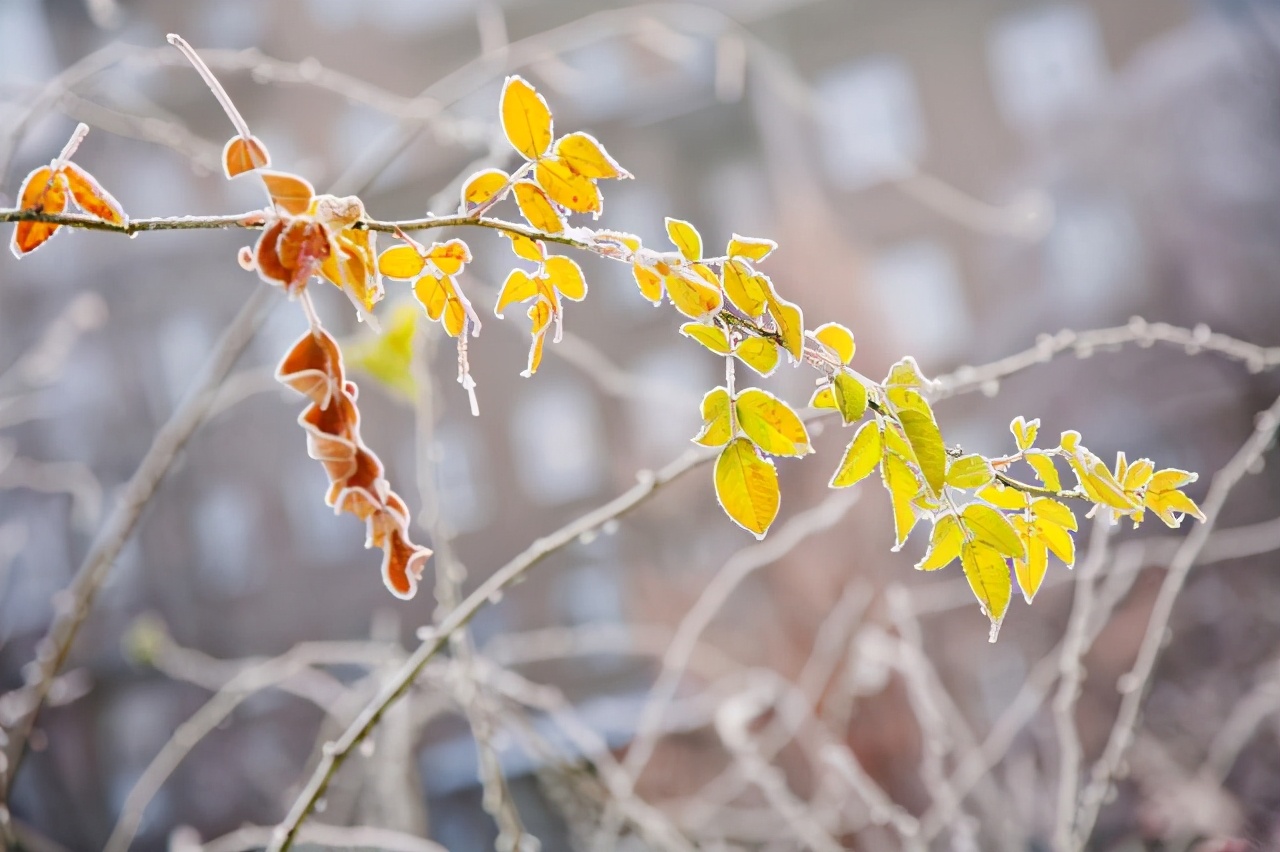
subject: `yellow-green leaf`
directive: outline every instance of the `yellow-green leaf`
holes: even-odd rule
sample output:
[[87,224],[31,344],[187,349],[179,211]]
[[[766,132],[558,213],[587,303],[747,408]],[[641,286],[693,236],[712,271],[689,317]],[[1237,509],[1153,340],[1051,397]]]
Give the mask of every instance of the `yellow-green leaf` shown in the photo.
[[1030,507],[1033,513],[1039,518],[1070,530],[1078,529],[1076,517],[1070,508],[1066,505],[1050,498],[1037,498],[1031,502]]
[[484,204],[489,201],[506,187],[511,177],[507,173],[499,169],[489,168],[470,175],[462,188],[461,193],[464,210]]
[[982,503],[970,503],[961,510],[961,520],[964,527],[975,539],[988,545],[1004,555],[1019,558],[1025,558],[1025,549],[1016,531],[1004,514]]
[[842,420],[847,424],[856,422],[861,419],[867,408],[868,402],[866,386],[853,375],[846,370],[839,370],[834,374],[832,387],[837,410],[840,412]]
[[773,373],[779,362],[779,352],[777,346],[771,341],[763,338],[749,337],[739,343],[732,353],[762,376],[768,376]]
[[762,539],[779,511],[780,495],[777,473],[771,461],[762,458],[749,440],[739,437],[726,446],[717,459],[714,476],[717,499],[731,519]]
[[922,560],[914,566],[919,570],[929,571],[941,569],[949,564],[960,555],[960,550],[964,540],[964,534],[954,514],[945,514],[935,522],[931,536],[929,548]]
[[977,497],[999,508],[1010,510],[1018,510],[1025,509],[1029,504],[1029,498],[1026,493],[1017,489],[1006,487],[997,480],[976,493]]
[[679,329],[682,334],[700,343],[708,349],[718,354],[730,354],[730,345],[724,330],[718,326],[694,322],[684,323]]
[[411,303],[403,303],[393,309],[390,320],[378,336],[344,347],[347,362],[373,377],[404,399],[412,400],[416,388],[411,367],[413,355],[413,339],[420,313]]
[[977,489],[985,487],[993,481],[995,474],[990,462],[981,455],[973,454],[968,454],[954,460],[949,465],[946,476],[946,483],[953,487],[963,489]]
[[849,364],[855,353],[856,346],[853,334],[848,328],[838,323],[824,323],[813,331],[814,338],[834,352],[842,364]]
[[904,460],[894,453],[886,452],[882,458],[881,470],[883,482],[890,495],[895,527],[895,543],[894,550],[899,550],[918,520],[914,507],[914,499],[921,489],[921,484],[912,468]]
[[777,248],[777,244],[773,241],[768,239],[743,237],[733,233],[727,249],[727,256],[732,257],[742,257],[752,261],[761,261]]
[[1027,552],[1027,559],[1014,559],[1014,572],[1026,603],[1031,604],[1046,575],[1048,550],[1045,544],[1039,537],[1028,534],[1025,519],[1016,516],[1013,521],[1023,539]]
[[1048,521],[1041,517],[1037,517],[1034,522],[1034,530],[1039,540],[1043,542],[1051,552],[1060,559],[1069,567],[1075,564],[1075,550],[1074,539],[1068,531],[1058,524]]
[[879,423],[875,421],[868,421],[859,428],[847,448],[840,464],[829,484],[830,488],[842,488],[851,486],[871,474],[880,462],[883,454],[883,439]]
[[947,461],[947,454],[939,428],[931,415],[914,409],[909,409],[898,412],[898,419],[902,426],[907,440],[912,448],[917,463],[932,494],[936,495],[940,493],[945,482]]
[[705,394],[701,404],[701,411],[704,422],[703,428],[696,437],[691,440],[705,446],[721,446],[727,443],[732,436],[732,429],[730,408],[732,403],[726,388],[718,387]]
[[1036,476],[1045,487],[1055,491],[1061,491],[1062,487],[1059,475],[1051,456],[1040,451],[1030,450],[1025,452],[1024,457],[1026,461],[1032,468]]
[[665,222],[668,235],[673,244],[678,248],[682,256],[688,261],[699,261],[702,257],[702,238],[694,226],[688,222],[670,217],[666,217]]
[[815,390],[807,406],[816,409],[838,409],[835,399],[832,385],[825,385]]
[[742,430],[756,445],[761,451],[771,455],[802,456],[810,452],[809,436],[802,421],[786,403],[769,393],[752,387],[738,395],[735,405],[738,423]]
[[731,259],[723,265],[723,286],[725,294],[731,303],[749,317],[755,319],[762,315],[766,304],[767,294],[755,275],[742,262]]
[[557,234],[563,231],[564,225],[559,213],[539,186],[531,181],[523,180],[515,183],[513,187],[520,212],[533,228],[549,234]]
[[923,375],[917,363],[913,357],[907,356],[894,364],[891,368],[888,375],[883,383],[886,387],[897,387],[918,389],[924,386],[925,382]]
[[582,132],[576,132],[565,135],[555,143],[555,155],[575,172],[585,177],[595,179],[609,179],[628,178],[632,176],[619,166],[594,137]]
[[990,637],[991,641],[995,642],[1001,622],[1007,611],[1012,594],[1012,582],[1007,561],[999,552],[981,541],[965,541],[961,549],[961,560],[965,575],[977,599],[991,622],[992,627]]
[[501,97],[501,122],[504,133],[513,147],[527,159],[535,160],[547,153],[552,141],[552,115],[545,101],[528,82],[518,76],[514,75],[507,78]]
[[1015,438],[1019,450],[1024,451],[1028,449],[1034,444],[1040,425],[1039,418],[1028,422],[1021,416],[1017,416],[1010,424],[1010,429]]
[[802,361],[804,342],[803,315],[801,309],[796,305],[778,297],[770,289],[768,300],[769,308],[784,347],[797,362]]
[[580,301],[586,296],[587,286],[581,269],[575,261],[565,256],[551,256],[546,258],[544,265],[545,272],[551,283],[561,296],[572,301]]

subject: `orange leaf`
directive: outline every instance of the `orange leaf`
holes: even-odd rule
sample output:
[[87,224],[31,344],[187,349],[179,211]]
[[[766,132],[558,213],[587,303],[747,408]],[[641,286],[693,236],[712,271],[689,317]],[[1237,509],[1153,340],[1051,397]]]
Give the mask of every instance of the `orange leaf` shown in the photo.
[[564,207],[575,212],[600,214],[602,208],[602,199],[598,188],[593,181],[576,173],[566,163],[550,160],[541,160],[536,165],[535,176],[538,183],[552,200]]
[[541,188],[531,181],[518,181],[513,186],[520,212],[535,229],[550,234],[558,234],[563,230],[564,222]]
[[528,82],[514,75],[507,78],[502,94],[500,111],[503,130],[513,147],[529,160],[536,160],[546,153],[552,142],[552,115],[545,101]]
[[[23,210],[34,210],[52,214],[60,214],[66,209],[67,193],[65,180],[46,166],[32,171],[25,179],[19,191],[19,208]],[[37,222],[18,222],[13,235],[11,248],[14,255],[20,257],[36,249],[50,238],[58,229],[60,225]]]
[[261,176],[273,203],[283,211],[296,216],[306,213],[314,195],[314,189],[309,182],[298,176],[282,172],[262,171]]
[[123,224],[127,219],[118,201],[112,196],[88,173],[75,164],[68,162],[62,166],[61,175],[65,179],[76,204],[88,215],[117,224]]
[[240,174],[270,165],[270,157],[263,143],[255,137],[244,138],[240,136],[234,136],[226,144],[223,151],[223,163],[225,176],[230,179]]
[[586,178],[605,179],[628,178],[633,177],[618,165],[595,138],[586,133],[577,132],[566,135],[555,143],[555,155],[576,173]]

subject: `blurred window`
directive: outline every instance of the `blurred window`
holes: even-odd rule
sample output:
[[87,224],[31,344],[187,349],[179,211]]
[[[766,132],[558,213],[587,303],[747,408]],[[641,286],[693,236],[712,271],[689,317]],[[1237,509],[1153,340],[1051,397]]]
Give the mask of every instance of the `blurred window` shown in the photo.
[[587,497],[596,491],[603,483],[604,446],[598,412],[593,397],[578,385],[566,383],[554,384],[548,379],[541,380],[522,397],[510,422],[513,452],[517,477],[524,492],[540,504],[559,504]]
[[1071,321],[1085,321],[1106,316],[1133,299],[1141,284],[1142,257],[1141,240],[1137,225],[1127,205],[1119,198],[1075,194],[1055,200],[1054,225],[1045,244],[1045,274],[1053,291],[1055,303],[1068,309]]
[[863,60],[836,68],[817,81],[816,90],[821,112],[821,135],[825,165],[832,178],[844,189],[855,190],[910,173],[925,150],[924,122],[912,73],[904,61],[896,57],[886,56]]
[[1107,68],[1098,25],[1090,10],[1076,3],[1046,6],[1016,13],[998,20],[988,40],[988,58],[996,100],[1007,121],[1019,130],[1035,130],[1046,126],[1068,109],[1088,101],[1100,90]]
[[246,595],[262,578],[259,561],[256,557],[254,517],[258,514],[255,493],[248,488],[227,484],[205,489],[198,499],[198,505],[191,515],[198,547],[201,579],[208,587],[228,597]]
[[440,515],[445,524],[454,532],[470,532],[482,528],[489,522],[490,504],[488,488],[488,472],[484,469],[482,450],[469,422],[465,428],[455,422],[440,427],[437,437],[437,457],[431,460],[436,473]]
[[908,347],[924,360],[944,359],[955,354],[969,341],[972,329],[961,280],[952,254],[946,247],[930,240],[914,240],[892,246],[880,252],[871,263],[869,277],[891,332],[900,344]]
[[699,403],[706,391],[716,384],[716,366],[722,359],[707,352],[691,341],[680,340],[672,346],[648,352],[637,358],[631,371],[642,388],[629,402],[628,409],[634,444],[644,464],[663,464],[690,446],[690,439],[697,434],[701,426]]

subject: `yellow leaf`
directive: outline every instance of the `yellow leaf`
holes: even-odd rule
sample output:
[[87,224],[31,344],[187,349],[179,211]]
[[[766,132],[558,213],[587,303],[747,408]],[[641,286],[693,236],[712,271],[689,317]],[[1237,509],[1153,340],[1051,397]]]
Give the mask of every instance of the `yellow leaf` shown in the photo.
[[471,257],[468,246],[461,239],[452,239],[444,243],[437,243],[433,244],[427,254],[426,259],[434,263],[438,270],[446,275],[454,275],[461,271],[463,265],[471,261]]
[[946,449],[939,429],[931,414],[912,409],[898,412],[898,419],[902,426],[907,440],[912,448],[917,463],[932,494],[936,495],[940,493],[945,482],[947,459]]
[[507,187],[510,177],[506,172],[495,168],[490,168],[475,173],[468,177],[461,190],[462,204],[464,211],[476,206],[483,205]]
[[919,570],[930,571],[943,568],[959,556],[964,537],[963,531],[954,515],[948,513],[937,520],[933,528],[929,548],[922,560],[914,566]]
[[723,286],[725,294],[731,303],[749,317],[755,319],[762,315],[766,304],[766,293],[755,275],[742,262],[731,259],[723,265]]
[[586,296],[587,286],[581,269],[575,261],[565,256],[551,256],[546,258],[544,267],[546,275],[560,295],[572,301],[580,301]]
[[969,454],[956,459],[950,463],[946,476],[946,483],[951,486],[962,489],[977,489],[985,487],[993,481],[995,474],[988,460],[978,454]]
[[440,320],[452,290],[451,283],[447,276],[437,276],[428,274],[421,277],[414,283],[413,290],[415,297],[424,308],[429,318],[434,321]]
[[672,243],[677,247],[684,258],[690,261],[699,261],[702,257],[702,240],[696,228],[688,222],[674,218],[669,217],[665,219],[667,233]]
[[425,261],[414,246],[403,244],[389,248],[381,254],[378,260],[378,268],[383,275],[393,278],[402,279],[409,279],[421,274],[425,266]]
[[661,302],[664,288],[662,277],[652,269],[637,263],[633,265],[633,274],[642,295],[646,299],[656,305]]
[[1156,492],[1148,490],[1143,503],[1149,508],[1169,527],[1176,528],[1180,526],[1181,515],[1190,515],[1204,522],[1205,518],[1203,513],[1192,499],[1177,490],[1160,491]]
[[408,303],[399,305],[392,310],[390,320],[382,334],[368,340],[362,340],[345,348],[345,359],[349,363],[373,377],[402,398],[412,399],[416,390],[411,367],[413,355],[413,340],[420,312]]
[[776,471],[771,461],[762,458],[749,440],[738,437],[722,451],[717,460],[714,475],[715,489],[718,501],[732,520],[761,539],[776,516],[780,501],[780,493]]
[[921,485],[914,471],[904,460],[894,453],[888,452],[883,455],[881,469],[884,485],[890,494],[895,526],[895,550],[899,549],[905,541],[918,519],[913,506],[913,500],[920,490]]
[[763,390],[752,388],[742,392],[734,403],[739,425],[748,438],[762,451],[771,455],[792,456],[802,456],[811,451],[808,434],[801,420],[787,404]]
[[918,365],[913,357],[907,356],[896,363],[892,366],[888,375],[883,383],[887,387],[897,387],[917,389],[924,386],[925,380]]
[[717,387],[706,394],[701,403],[701,411],[704,423],[702,429],[693,441],[704,446],[721,446],[727,443],[732,436],[731,408],[732,402],[725,387]]
[[1037,517],[1034,523],[1034,529],[1038,538],[1052,552],[1069,567],[1075,564],[1075,547],[1073,538],[1068,531],[1058,524]]
[[745,258],[751,261],[761,261],[777,248],[777,244],[773,241],[768,239],[743,237],[733,233],[727,249],[727,254],[730,258],[737,257]]
[[1026,462],[1031,466],[1040,482],[1046,487],[1054,491],[1061,491],[1062,487],[1058,472],[1052,458],[1041,451],[1029,450],[1024,455]]
[[511,240],[513,252],[520,258],[541,263],[545,257],[545,246],[541,240],[534,240],[519,234],[508,232],[502,233]]
[[682,334],[700,343],[708,349],[718,354],[725,355],[730,354],[730,347],[729,342],[723,329],[717,326],[693,322],[682,324],[680,330]]
[[611,179],[628,178],[633,177],[618,165],[595,138],[583,132],[574,132],[566,135],[556,142],[554,152],[557,157],[579,175],[593,179]]
[[902,433],[900,426],[895,422],[891,422],[885,432],[885,445],[887,450],[897,455],[911,464],[915,461],[913,452]]
[[1066,505],[1050,498],[1037,498],[1031,502],[1030,507],[1032,511],[1038,518],[1055,524],[1066,529],[1074,530],[1078,528],[1075,516],[1071,509]]
[[872,473],[880,462],[883,454],[883,439],[879,424],[874,421],[868,421],[859,428],[847,448],[841,463],[829,484],[830,488],[842,488],[851,486]]
[[719,310],[722,304],[722,298],[719,290],[710,286],[696,271],[682,267],[676,267],[665,277],[665,285],[668,296],[676,309],[692,319],[701,319]]
[[1127,494],[1111,472],[1098,458],[1081,450],[1071,457],[1071,463],[1083,488],[1092,500],[1125,512],[1138,507],[1138,502]]
[[771,341],[762,338],[750,337],[741,342],[732,352],[736,356],[762,376],[768,376],[773,373],[779,363],[779,355],[777,346]]
[[1026,555],[1022,542],[1012,525],[1002,513],[982,503],[970,503],[961,510],[961,521],[966,530],[978,541],[984,543],[1004,555],[1024,559]]
[[852,374],[844,370],[838,370],[833,377],[833,391],[835,404],[841,415],[842,420],[847,424],[854,423],[861,419],[865,412],[868,404],[866,387]]
[[504,133],[513,147],[527,159],[535,160],[544,155],[551,145],[553,124],[551,112],[545,101],[532,86],[520,77],[514,75],[507,78],[501,97],[501,122]]
[[826,323],[814,330],[813,335],[815,339],[834,352],[842,364],[849,364],[854,355],[856,346],[852,332],[843,325],[836,323]]
[[798,363],[803,358],[804,336],[802,311],[798,306],[776,296],[771,288],[767,290],[769,309],[785,348]]
[[1048,551],[1045,543],[1036,536],[1030,535],[1023,518],[1015,517],[1013,521],[1023,539],[1027,552],[1027,559],[1014,559],[1014,572],[1026,602],[1030,604],[1041,586],[1047,570],[1047,559]]
[[1197,474],[1177,469],[1165,469],[1153,474],[1147,485],[1148,493],[1167,491],[1178,489],[1197,480]]
[[1129,466],[1123,478],[1123,487],[1126,492],[1131,492],[1147,487],[1154,475],[1154,467],[1152,461],[1144,458],[1136,461]]
[[506,307],[512,303],[523,302],[537,295],[539,285],[523,270],[516,269],[511,272],[504,283],[495,308],[495,315],[501,318]]
[[966,541],[961,547],[961,559],[964,572],[972,590],[992,624],[991,641],[995,641],[999,626],[1007,610],[1012,594],[1012,583],[1007,562],[1000,553],[980,541]]
[[469,314],[467,302],[455,286],[451,288],[450,296],[447,300],[443,317],[443,326],[447,334],[452,337],[457,337],[464,329]]
[[540,298],[529,308],[527,314],[531,322],[531,330],[532,340],[527,369],[521,374],[526,377],[532,376],[539,367],[543,352],[546,332],[553,316],[552,305],[544,299]]
[[559,214],[540,187],[531,181],[522,180],[514,183],[514,191],[520,212],[535,229],[550,234],[558,234],[563,230],[564,224]]
[[1027,494],[1017,489],[1006,487],[997,480],[976,493],[977,497],[997,507],[1008,510],[1019,510],[1027,508],[1030,502]]
[[558,204],[574,212],[599,214],[602,209],[602,197],[598,188],[592,180],[576,173],[563,162],[551,160],[540,160],[535,169],[535,178],[551,199]]
[[630,252],[637,252],[641,247],[641,240],[635,235],[623,232],[604,230],[597,230],[595,234],[594,240],[597,245],[607,245],[611,248],[615,246],[621,247]]
[[1028,422],[1022,416],[1018,416],[1010,424],[1010,429],[1015,438],[1019,450],[1024,451],[1028,449],[1034,444],[1040,424],[1039,418]]
[[809,408],[820,409],[838,409],[832,385],[826,385],[817,389],[812,396],[808,404]]

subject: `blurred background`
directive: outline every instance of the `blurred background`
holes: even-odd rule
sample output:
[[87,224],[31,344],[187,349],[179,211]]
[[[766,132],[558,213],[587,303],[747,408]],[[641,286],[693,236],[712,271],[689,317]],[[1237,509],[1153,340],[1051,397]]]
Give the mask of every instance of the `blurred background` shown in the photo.
[[[94,127],[76,158],[136,217],[240,212],[261,205],[256,185],[222,179],[218,154],[232,130],[207,89],[164,39],[178,31],[208,59],[277,165],[361,198],[381,220],[454,212],[459,177],[482,164],[513,165],[495,121],[503,76],[519,71],[545,94],[560,129],[591,131],[637,179],[606,186],[599,223],[665,246],[664,215],[695,221],[711,248],[735,233],[774,238],[781,247],[762,267],[812,326],[840,320],[857,334],[856,368],[876,379],[906,353],[931,377],[1025,350],[1043,333],[1125,325],[1134,316],[1280,345],[1280,7],[1269,0],[733,0],[647,5],[557,0],[218,0],[3,0],[0,4],[0,206],[10,206],[23,174],[55,155],[78,120]],[[138,778],[176,728],[207,700],[222,661],[278,655],[302,641],[405,643],[433,616],[432,577],[408,604],[387,595],[358,523],[324,507],[325,478],[294,422],[303,405],[270,381],[274,364],[307,325],[298,307],[279,299],[206,423],[170,473],[104,588],[12,793],[12,815],[57,848],[100,848]],[[144,233],[139,238],[66,233],[24,262],[0,261],[0,690],[15,688],[101,518],[237,309],[260,282],[234,261],[249,232]],[[528,323],[489,312],[512,259],[504,240],[462,232],[474,252],[462,284],[487,320],[471,351],[482,416],[471,418],[448,341],[429,347],[435,392],[430,441],[415,441],[414,408],[360,373],[364,434],[411,507],[438,511],[470,589],[534,540],[630,487],[638,471],[675,459],[698,429],[700,395],[720,382],[718,358],[676,334],[678,318],[641,300],[626,265],[580,258],[591,289],[533,379],[522,379]],[[891,620],[891,586],[912,600],[921,644],[969,727],[986,732],[1062,634],[1072,594],[1060,564],[1034,608],[1015,601],[997,645],[956,570],[916,574],[922,535],[894,554],[887,500],[871,480],[838,513],[744,576],[700,637],[716,663],[687,673],[638,792],[675,810],[728,764],[705,699],[755,671],[799,678],[826,624],[831,666],[813,696],[825,730],[852,748],[875,781],[916,815],[930,804],[919,777],[923,740],[903,678],[873,650],[904,628]],[[1102,811],[1095,849],[1232,836],[1270,849],[1280,842],[1280,720],[1266,699],[1280,663],[1280,588],[1274,554],[1256,553],[1197,569],[1182,597],[1121,794]],[[754,546],[716,507],[705,468],[602,532],[556,554],[472,623],[476,645],[499,658],[566,636],[572,649],[518,665],[528,679],[557,687],[581,720],[620,754],[634,734],[670,635],[729,558]],[[1203,474],[1194,498],[1248,435],[1280,381],[1218,357],[1160,346],[1061,358],[937,406],[947,441],[990,454],[1010,451],[1009,419],[1040,416],[1046,437],[1075,428],[1103,459],[1120,449]],[[281,819],[327,723],[320,709],[286,691],[257,694],[193,749],[148,805],[135,848],[154,849]],[[340,779],[322,821],[353,821],[427,833],[453,850],[490,848],[497,830],[483,808],[476,749],[467,721],[423,686],[404,736],[362,762],[400,767],[394,794],[357,768]],[[1154,555],[1090,655],[1078,719],[1086,756],[1101,749],[1162,572]],[[1025,849],[1045,849],[1054,807],[1051,725],[1044,713],[1017,734],[992,776],[1017,794],[1004,804]],[[522,817],[549,850],[581,841],[546,761],[503,739],[496,749]],[[848,434],[828,423],[808,460],[780,460],[784,505],[775,533],[819,503]],[[749,820],[753,791],[702,820],[708,848],[792,848]],[[1222,526],[1258,525],[1280,514],[1280,479],[1266,466],[1229,503]],[[1206,792],[1202,767],[1216,731],[1247,696],[1259,707],[1257,724]],[[313,286],[326,326],[354,345],[371,338],[336,289]],[[785,366],[761,384],[800,407],[812,392],[812,373]],[[803,754],[784,748],[775,763],[803,797],[823,785]],[[360,702],[373,688],[369,665],[327,669]],[[893,848],[872,830],[843,837],[852,848]],[[137,647],[170,646],[168,670]],[[1117,531],[1122,546],[1168,530]],[[388,281],[389,304],[409,295]]]

